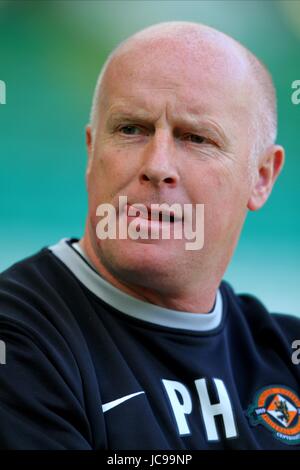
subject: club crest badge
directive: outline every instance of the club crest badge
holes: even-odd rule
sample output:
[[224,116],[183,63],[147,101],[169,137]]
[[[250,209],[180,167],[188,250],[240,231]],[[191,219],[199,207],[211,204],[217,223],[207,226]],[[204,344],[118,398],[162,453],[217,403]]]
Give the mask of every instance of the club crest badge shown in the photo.
[[247,415],[250,419],[250,423],[255,426],[260,424],[264,426],[273,433],[274,437],[286,444],[293,445],[300,444],[300,400],[296,393],[286,387],[278,385],[272,385],[260,390],[256,395],[254,402],[250,405],[247,411]]

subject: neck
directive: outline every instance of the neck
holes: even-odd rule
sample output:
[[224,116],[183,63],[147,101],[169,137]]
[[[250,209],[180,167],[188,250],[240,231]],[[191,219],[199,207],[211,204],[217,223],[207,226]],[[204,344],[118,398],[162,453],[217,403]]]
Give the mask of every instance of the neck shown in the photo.
[[89,237],[85,235],[80,241],[79,244],[87,258],[93,266],[104,279],[120,290],[138,299],[170,309],[195,313],[209,313],[214,307],[217,289],[221,279],[216,280],[213,286],[202,288],[198,284],[193,288],[190,283],[186,283],[187,287],[181,290],[177,288],[173,291],[163,292],[144,286],[132,283],[126,282],[115,275],[104,265],[93,246]]

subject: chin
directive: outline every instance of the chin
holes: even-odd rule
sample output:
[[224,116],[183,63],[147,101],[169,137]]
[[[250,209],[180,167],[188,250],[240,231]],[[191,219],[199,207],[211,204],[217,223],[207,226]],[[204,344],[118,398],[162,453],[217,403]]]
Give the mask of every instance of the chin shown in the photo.
[[158,241],[140,240],[135,241],[131,240],[106,240],[101,247],[101,259],[108,269],[118,276],[133,280],[134,277],[137,284],[142,280],[151,279],[152,284],[154,281],[153,276],[159,275],[161,281],[164,277],[168,278],[172,275],[172,271],[178,269],[178,262],[180,257],[178,251],[173,247],[169,240]]

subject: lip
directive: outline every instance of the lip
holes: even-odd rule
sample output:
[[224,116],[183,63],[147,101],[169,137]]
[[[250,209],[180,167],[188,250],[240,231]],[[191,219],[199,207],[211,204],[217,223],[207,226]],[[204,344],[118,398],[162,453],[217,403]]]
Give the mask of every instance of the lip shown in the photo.
[[[129,218],[139,218],[153,222],[159,222],[157,223],[168,222],[172,223],[179,222],[183,222],[183,216],[177,215],[175,211],[164,209],[159,210],[152,208],[148,205],[140,203],[127,203],[125,207],[125,212]],[[132,206],[135,210],[135,211],[140,209],[140,213],[137,215],[129,215],[129,211]],[[147,210],[147,215],[145,212],[145,207]]]

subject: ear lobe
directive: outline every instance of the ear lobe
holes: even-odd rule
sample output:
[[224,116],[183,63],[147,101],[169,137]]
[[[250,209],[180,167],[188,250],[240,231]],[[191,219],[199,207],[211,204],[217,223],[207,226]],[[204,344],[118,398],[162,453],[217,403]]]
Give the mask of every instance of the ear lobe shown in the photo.
[[267,200],[271,193],[274,184],[284,165],[284,155],[285,155],[283,147],[276,145],[271,145],[258,163],[257,173],[247,206],[249,210],[254,211],[261,208]]

